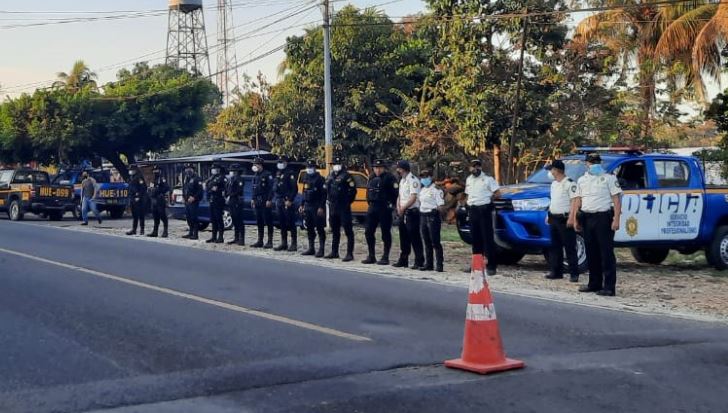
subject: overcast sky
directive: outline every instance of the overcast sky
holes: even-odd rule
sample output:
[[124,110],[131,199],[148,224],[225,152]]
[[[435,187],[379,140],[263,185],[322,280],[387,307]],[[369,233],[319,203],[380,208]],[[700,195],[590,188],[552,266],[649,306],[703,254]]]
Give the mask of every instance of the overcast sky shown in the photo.
[[[59,71],[68,71],[75,60],[82,59],[98,74],[101,84],[113,80],[121,62],[151,59],[152,63],[163,62],[167,30],[166,0],[129,0],[125,1],[75,0],[64,1],[52,0],[0,0],[0,83],[3,94],[14,96],[21,92],[31,92],[36,86],[28,83],[53,81]],[[291,13],[284,11],[309,2],[297,0],[233,0],[235,7],[233,11],[236,36],[255,30]],[[268,34],[239,42],[236,49],[238,61],[241,62],[272,49],[284,43],[287,36],[302,33],[302,27],[276,32],[290,26],[300,26],[306,23],[321,24],[321,8],[316,8],[259,31]],[[161,11],[150,17],[24,27],[16,26],[44,23],[52,19],[66,19],[80,16],[69,12],[120,11]],[[424,11],[426,6],[422,0],[355,0],[335,3],[337,9],[348,3],[361,7],[381,5],[388,15],[397,17]],[[278,65],[284,57],[282,51],[240,69],[253,77],[260,70],[273,82],[276,78]],[[208,39],[211,47],[216,41],[216,0],[204,0]],[[80,15],[86,17],[108,16],[103,13]],[[31,11],[36,13],[18,15],[17,11]],[[215,56],[211,56],[212,70],[215,71]],[[37,13],[50,11],[65,12],[53,14]],[[139,57],[157,52],[147,57]]]

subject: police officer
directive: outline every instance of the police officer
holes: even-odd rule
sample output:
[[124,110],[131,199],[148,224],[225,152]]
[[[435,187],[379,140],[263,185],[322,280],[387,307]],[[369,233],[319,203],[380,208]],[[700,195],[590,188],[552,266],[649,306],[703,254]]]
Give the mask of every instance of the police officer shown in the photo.
[[163,230],[161,236],[163,238],[168,238],[168,221],[166,208],[167,206],[167,197],[170,191],[170,188],[165,177],[161,175],[161,170],[155,167],[153,171],[154,178],[149,189],[149,194],[154,222],[154,227],[152,232],[146,236],[151,237],[157,237],[160,221],[163,223]]
[[203,190],[201,178],[196,173],[192,163],[185,164],[183,183],[183,196],[185,204],[186,213],[186,217],[189,228],[189,233],[181,238],[197,240],[199,227],[198,226],[199,203],[203,195]]
[[[258,234],[258,241],[250,247],[257,248],[264,248],[269,249],[273,248],[273,222],[272,211],[273,205],[272,201],[273,195],[273,179],[272,174],[264,169],[264,160],[261,158],[254,158],[252,169],[254,173],[253,182],[253,197],[251,204],[255,211]],[[263,244],[265,230],[266,226],[268,230],[267,242]]]
[[[386,171],[386,164],[384,160],[379,159],[374,162],[373,168],[374,170],[374,176],[369,179],[367,191],[368,211],[367,210],[365,236],[368,249],[368,254],[366,259],[361,262],[364,264],[371,264],[376,263],[380,265],[388,265],[392,241],[391,232],[393,213],[393,208],[397,200],[399,184],[392,174]],[[382,239],[384,245],[384,249],[382,257],[378,262],[375,258],[375,239],[374,235],[378,225],[381,229]]]
[[432,173],[430,170],[423,170],[420,174],[420,181],[422,185],[419,195],[420,204],[419,209],[421,224],[421,232],[424,243],[426,260],[424,266],[420,270],[443,272],[443,248],[441,244],[441,222],[440,209],[444,204],[444,200],[443,191],[433,184]]
[[421,186],[419,179],[411,172],[411,167],[409,162],[401,159],[397,164],[397,172],[400,177],[398,192],[397,207],[397,214],[399,218],[398,226],[400,243],[400,256],[397,262],[392,265],[395,267],[407,267],[409,264],[409,255],[413,250],[415,255],[414,264],[411,269],[420,269],[424,267],[424,262],[423,249],[420,228],[419,202],[418,197]]
[[563,259],[565,250],[568,262],[571,282],[578,282],[579,276],[576,240],[576,233],[573,227],[573,221],[568,218],[576,214],[574,207],[577,194],[577,184],[565,174],[565,166],[562,161],[557,160],[546,167],[552,180],[550,192],[550,204],[546,222],[550,227],[551,245],[549,249],[549,259],[550,271],[545,278],[550,279],[563,279]]
[[240,164],[232,164],[228,177],[226,190],[227,198],[227,204],[230,211],[234,227],[235,236],[233,240],[227,243],[230,244],[245,245],[244,205],[243,195],[245,183],[241,175],[242,167]]
[[499,186],[495,179],[485,174],[482,170],[482,163],[479,159],[471,160],[470,174],[466,180],[465,193],[467,197],[468,215],[471,228],[472,244],[472,251],[473,255],[481,254],[485,256],[487,260],[486,273],[491,276],[496,275],[497,267],[496,247],[494,239],[493,218],[493,205],[492,200],[499,195]]
[[580,178],[577,183],[576,207],[581,211],[582,223],[572,217],[571,224],[576,226],[578,231],[582,225],[584,234],[589,271],[589,284],[578,289],[581,292],[595,292],[599,295],[606,296],[614,296],[616,292],[616,259],[614,253],[614,236],[620,225],[621,209],[621,198],[622,190],[615,176],[606,172],[601,165],[601,158],[599,154],[593,153],[586,156],[587,173]]
[[348,262],[353,260],[353,253],[355,240],[353,230],[351,204],[355,201],[357,190],[355,182],[353,178],[347,171],[343,163],[342,158],[338,157],[333,159],[330,173],[326,181],[325,186],[329,211],[329,218],[332,234],[332,251],[324,258],[331,259],[339,258],[339,248],[342,225],[347,238],[347,251],[345,256],[341,261]]
[[[295,225],[296,217],[296,213],[294,203],[298,190],[296,173],[288,168],[288,159],[285,157],[280,157],[277,166],[277,170],[274,181],[274,197],[281,233],[281,244],[274,249],[274,251],[288,251],[293,252],[297,251],[297,229]],[[291,241],[290,246],[288,243],[288,232],[291,236]]]
[[144,177],[140,172],[137,165],[133,164],[130,168],[129,172],[130,180],[128,190],[130,203],[133,219],[133,225],[131,230],[126,233],[126,235],[136,235],[138,226],[140,230],[140,235],[145,235],[145,211],[147,191],[147,186]]
[[223,243],[224,226],[223,219],[225,203],[225,190],[227,185],[227,181],[222,173],[222,165],[215,163],[211,169],[211,175],[205,183],[207,197],[210,207],[210,217],[212,228],[212,237],[205,242],[207,243]]
[[[299,211],[304,217],[304,223],[307,231],[308,241],[308,249],[301,255],[314,255],[318,258],[324,257],[324,249],[326,236],[325,231],[326,221],[325,216],[326,196],[324,187],[325,183],[324,179],[316,169],[316,162],[310,159],[307,164],[306,171],[303,180],[303,201]],[[315,248],[315,242],[317,233],[319,238],[319,246],[317,251]]]

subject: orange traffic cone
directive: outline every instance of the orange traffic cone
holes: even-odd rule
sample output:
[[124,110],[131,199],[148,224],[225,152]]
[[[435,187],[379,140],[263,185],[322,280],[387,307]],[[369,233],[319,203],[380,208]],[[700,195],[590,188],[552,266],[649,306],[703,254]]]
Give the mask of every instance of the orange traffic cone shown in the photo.
[[469,297],[467,307],[462,358],[445,361],[445,366],[474,372],[482,374],[522,368],[525,366],[524,362],[506,358],[502,343],[495,311],[491,295],[485,276],[485,261],[483,255],[472,255],[472,265],[469,292]]

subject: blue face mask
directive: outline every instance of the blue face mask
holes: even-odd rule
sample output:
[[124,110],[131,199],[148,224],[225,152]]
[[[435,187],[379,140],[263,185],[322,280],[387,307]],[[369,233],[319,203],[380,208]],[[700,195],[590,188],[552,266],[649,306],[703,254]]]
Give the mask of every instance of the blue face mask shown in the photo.
[[590,174],[598,176],[604,173],[604,170],[601,164],[594,164],[590,166],[589,169]]
[[432,183],[432,178],[428,177],[424,178],[421,178],[421,182],[423,186],[430,186]]

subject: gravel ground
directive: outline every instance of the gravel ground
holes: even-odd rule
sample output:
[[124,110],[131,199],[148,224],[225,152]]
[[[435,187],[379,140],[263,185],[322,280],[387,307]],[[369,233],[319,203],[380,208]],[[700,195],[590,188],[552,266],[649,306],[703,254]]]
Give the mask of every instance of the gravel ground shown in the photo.
[[[578,285],[565,280],[547,280],[542,277],[548,270],[542,256],[527,256],[516,266],[500,266],[496,277],[489,277],[491,288],[498,292],[539,297],[557,301],[650,314],[662,314],[699,320],[728,322],[728,272],[724,273],[713,270],[706,264],[701,252],[687,257],[673,252],[661,266],[637,264],[627,249],[617,251],[618,257],[618,297],[601,297],[577,292]],[[207,244],[203,241],[210,237],[209,230],[200,233],[200,241],[190,241],[179,238],[187,232],[184,221],[171,220],[170,225],[170,238],[155,241],[248,255],[261,256],[284,260],[311,263],[325,267],[341,267],[374,275],[406,278],[452,285],[467,286],[468,275],[462,271],[469,265],[470,247],[460,241],[454,226],[443,227],[443,243],[445,250],[445,272],[441,273],[399,269],[388,266],[364,265],[359,262],[367,255],[362,227],[355,227],[356,238],[355,261],[350,263],[305,257],[295,253],[283,253],[224,244]],[[51,222],[47,224],[83,231],[91,231],[123,236],[131,224],[129,219],[103,221],[102,226],[95,223],[83,228],[76,221],[67,220],[60,222]],[[257,229],[249,225],[246,229],[246,241],[248,245],[256,241]],[[399,253],[397,231],[393,230],[394,242],[391,260],[395,261]],[[299,231],[299,253],[308,246],[304,231]],[[345,238],[342,233],[341,256],[345,251]],[[226,232],[226,242],[232,238],[232,232]],[[381,254],[381,244],[377,248],[377,255]],[[582,282],[586,282],[586,275],[582,275]],[[152,228],[149,220],[148,231]]]

